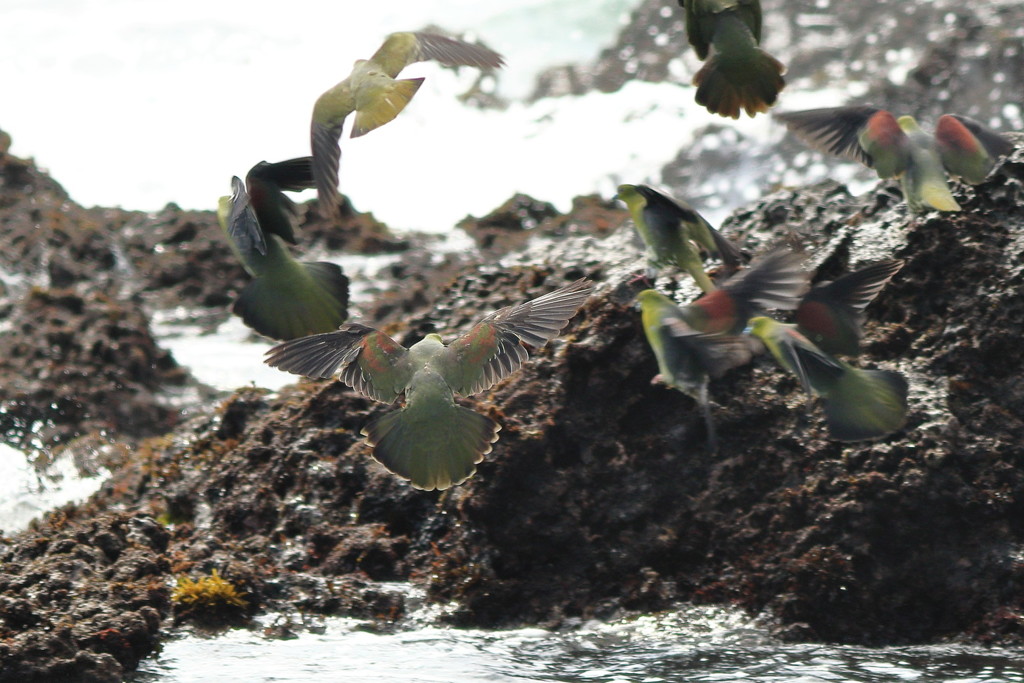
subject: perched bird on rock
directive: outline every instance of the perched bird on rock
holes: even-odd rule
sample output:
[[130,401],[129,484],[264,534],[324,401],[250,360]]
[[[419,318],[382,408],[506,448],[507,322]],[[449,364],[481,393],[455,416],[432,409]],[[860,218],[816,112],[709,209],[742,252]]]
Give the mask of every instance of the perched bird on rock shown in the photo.
[[309,156],[276,163],[259,162],[249,172],[244,183],[237,177],[232,178],[232,196],[219,198],[218,218],[233,250],[253,279],[243,290],[232,309],[250,327],[261,334],[276,339],[290,339],[337,329],[347,318],[348,280],[336,264],[321,262],[299,262],[293,258],[284,242],[295,243],[294,226],[297,208],[282,190],[298,191],[313,187],[312,161]]
[[752,117],[773,105],[785,85],[783,64],[759,47],[762,30],[762,14],[759,0],[679,0],[679,4],[685,9],[687,36],[699,59],[707,61],[694,77],[693,85],[697,86],[696,101],[711,112],[726,117],[739,118],[741,108]]
[[350,137],[361,136],[394,119],[405,107],[422,84],[423,78],[395,79],[406,66],[419,61],[434,60],[446,66],[469,66],[495,70],[504,64],[502,56],[488,48],[432,33],[420,32],[399,32],[390,34],[369,60],[357,60],[349,76],[322,94],[314,105],[311,127],[311,141],[317,190],[322,214],[329,218],[337,217],[338,210],[338,176],[341,152],[338,144],[346,118],[355,111],[355,118]]
[[645,185],[622,184],[618,187],[617,198],[626,204],[639,234],[646,245],[647,275],[650,280],[656,277],[658,270],[664,266],[674,265],[690,274],[704,293],[713,291],[716,287],[704,270],[700,250],[704,250],[714,258],[720,258],[729,269],[735,270],[743,260],[743,256],[736,247],[711,226],[697,211],[684,202],[676,200]]
[[753,352],[749,338],[740,336],[750,318],[768,308],[790,310],[796,306],[800,296],[807,288],[808,275],[801,267],[801,259],[788,250],[777,250],[757,260],[747,269],[731,277],[722,287],[702,296],[687,306],[678,306],[667,296],[653,289],[643,290],[636,296],[641,306],[643,329],[658,362],[660,374],[654,379],[691,396],[698,402],[704,415],[710,451],[717,451],[717,440],[710,410],[707,387],[709,379],[717,377],[729,369],[749,362]]
[[841,441],[855,441],[881,438],[900,429],[906,421],[908,384],[900,373],[886,370],[864,370],[856,368],[823,352],[797,330],[795,325],[780,323],[768,317],[758,316],[750,320],[750,332],[762,341],[779,363],[798,377],[806,393],[822,397],[827,424],[832,437]]
[[407,349],[383,333],[355,322],[343,325],[339,330],[279,344],[268,351],[266,362],[287,372],[325,379],[340,371],[340,379],[363,395],[388,404],[404,394],[405,406],[371,422],[361,431],[373,449],[373,457],[390,471],[410,481],[414,487],[427,490],[444,489],[467,480],[498,437],[500,425],[491,418],[456,404],[454,394],[470,395],[488,388],[520,367],[529,356],[522,343],[538,347],[555,337],[584,302],[593,287],[584,279],[522,304],[505,307],[487,316],[464,335],[446,346],[439,335],[431,334]]
[[862,326],[865,308],[904,265],[904,260],[886,260],[865,267],[840,277],[834,281],[816,285],[802,298],[795,314],[796,329],[825,353],[853,356],[858,355],[863,332]]
[[789,129],[815,149],[857,161],[875,169],[880,178],[898,178],[905,198],[911,211],[917,213],[927,211],[929,207],[942,211],[959,211],[960,207],[952,195],[947,182],[946,173],[972,184],[980,184],[994,167],[998,157],[1009,154],[1014,147],[1009,140],[969,118],[952,114],[943,115],[938,122],[934,135],[927,135],[912,116],[896,117],[886,110],[870,106],[847,106],[775,114]]

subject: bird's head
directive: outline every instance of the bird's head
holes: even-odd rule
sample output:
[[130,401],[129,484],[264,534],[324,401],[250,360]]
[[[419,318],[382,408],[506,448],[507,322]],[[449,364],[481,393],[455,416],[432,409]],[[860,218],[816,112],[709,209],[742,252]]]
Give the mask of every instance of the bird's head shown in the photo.
[[897,122],[901,129],[906,133],[920,132],[920,128],[913,116],[907,115],[898,117]]

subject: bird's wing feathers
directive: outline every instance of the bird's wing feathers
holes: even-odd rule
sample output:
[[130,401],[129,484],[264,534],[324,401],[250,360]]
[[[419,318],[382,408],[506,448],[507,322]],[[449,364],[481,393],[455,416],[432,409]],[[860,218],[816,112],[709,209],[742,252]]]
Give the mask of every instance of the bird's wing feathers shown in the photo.
[[250,201],[245,185],[236,175],[232,180],[231,208],[227,220],[227,232],[243,263],[249,264],[250,255],[255,252],[261,255],[266,255],[267,247],[264,234],[261,229]]
[[[892,259],[878,262],[843,276],[830,283],[814,287],[803,298],[801,305],[805,302],[821,302],[827,305],[848,307],[858,313],[862,312],[888,282],[905,265],[902,259]],[[801,315],[798,308],[797,316]]]
[[280,162],[273,163],[261,162],[252,167],[246,177],[247,184],[259,181],[263,181],[272,183],[282,190],[293,191],[299,191],[314,187],[313,160],[309,155]]
[[[689,238],[710,253],[721,259],[728,268],[737,268],[744,260],[742,253],[720,233],[711,226],[702,215],[689,205],[645,185],[638,185],[635,190],[645,199],[644,220],[651,231],[675,229],[680,223],[686,226]],[[671,220],[666,221],[664,216],[670,216]]]
[[669,315],[663,320],[662,325],[668,341],[667,346],[674,343],[679,345],[698,359],[699,364],[711,378],[717,378],[730,369],[749,363],[753,356],[753,350],[749,338],[737,335],[715,334],[708,334],[697,332],[687,325],[682,319]]
[[872,156],[861,146],[859,137],[862,130],[872,116],[882,110],[868,106],[852,106],[846,107],[815,109],[803,111],[778,113],[774,115],[787,126],[787,128],[815,149],[857,161],[869,167],[873,166]]
[[318,122],[315,117],[311,125],[311,143],[313,154],[313,170],[321,214],[329,218],[337,217],[338,210],[338,193],[339,171],[341,152],[339,145],[344,123],[344,116],[338,122],[331,124]]
[[500,68],[504,63],[503,58],[497,53],[485,47],[468,43],[460,40],[426,32],[400,32],[390,34],[370,60],[375,63],[393,79],[408,65],[419,61],[434,60],[448,66],[469,66],[483,68]]
[[357,391],[373,399],[388,403],[393,402],[407,385],[412,373],[407,357],[408,351],[384,333],[357,323],[347,323],[336,331],[304,337],[277,345],[267,352],[266,363],[291,373],[320,378],[329,377],[340,370],[340,379]]
[[963,116],[948,114],[941,117],[937,123],[935,133],[936,145],[943,165],[950,174],[961,178],[966,182],[973,184],[981,183],[996,164],[998,157],[1010,154],[1014,145],[1005,137],[974,120]]
[[519,368],[529,356],[520,342],[539,347],[557,335],[586,299],[593,287],[589,281],[582,279],[529,302],[503,308],[487,316],[467,333],[447,346],[440,360],[443,375],[456,392],[467,395],[482,391]]

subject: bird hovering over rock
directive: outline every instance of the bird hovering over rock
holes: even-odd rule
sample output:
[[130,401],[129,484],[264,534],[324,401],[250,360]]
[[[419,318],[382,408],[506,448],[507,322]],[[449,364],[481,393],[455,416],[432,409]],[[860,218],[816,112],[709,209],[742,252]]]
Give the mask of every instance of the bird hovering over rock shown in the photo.
[[791,131],[815,149],[857,161],[875,170],[880,178],[898,178],[911,212],[920,213],[932,208],[942,211],[959,211],[960,207],[949,189],[946,173],[970,184],[980,184],[995,166],[998,158],[1011,152],[1014,144],[998,133],[969,118],[953,114],[940,116],[933,136],[923,131],[912,116],[895,117],[891,112],[872,106],[859,105],[774,114]]
[[863,334],[862,326],[865,308],[904,265],[904,260],[894,259],[872,264],[842,276],[831,282],[816,284],[801,300],[795,311],[796,329],[825,353],[852,356],[858,355]]
[[347,319],[348,281],[338,265],[325,262],[299,262],[293,258],[284,242],[295,244],[294,224],[297,207],[282,191],[298,191],[313,187],[312,161],[309,156],[276,163],[262,161],[251,168],[244,184],[237,176],[232,178],[232,195],[221,197],[218,204],[218,219],[234,252],[253,279],[243,290],[233,306],[233,311],[250,327],[261,334],[276,339],[292,339],[335,329]]
[[642,290],[637,296],[641,309],[645,335],[657,359],[660,374],[653,379],[693,397],[701,407],[707,429],[709,450],[717,451],[717,440],[708,398],[708,380],[719,376],[729,369],[748,363],[754,351],[749,338],[740,335],[749,319],[766,308],[793,309],[807,288],[808,274],[801,267],[801,259],[788,250],[777,250],[757,260],[747,269],[731,277],[721,287],[684,306],[678,306],[667,296],[653,289]]
[[616,197],[627,205],[638,233],[646,245],[647,275],[649,279],[655,278],[659,269],[670,265],[674,265],[690,274],[704,293],[713,291],[716,287],[704,270],[700,250],[704,250],[713,257],[718,258],[731,270],[735,270],[745,259],[739,250],[716,230],[692,207],[686,203],[672,198],[645,185],[624,184],[619,186]]
[[685,9],[687,37],[698,58],[706,61],[693,79],[693,85],[697,86],[696,101],[712,113],[735,119],[739,118],[741,108],[751,117],[766,111],[775,103],[779,93],[785,86],[783,75],[785,68],[782,63],[759,47],[762,30],[762,14],[760,0],[679,0],[679,4]]
[[463,336],[446,345],[438,334],[431,334],[407,349],[382,332],[357,323],[347,323],[336,331],[298,339],[275,346],[267,352],[266,363],[292,373],[323,379],[340,371],[340,379],[362,395],[389,404],[404,394],[404,406],[371,422],[361,432],[373,449],[373,457],[390,471],[411,482],[414,487],[427,490],[446,489],[469,478],[497,438],[500,425],[491,418],[456,404],[454,394],[470,395],[485,390],[518,369],[529,356],[522,343],[538,348],[556,336],[592,292],[592,283],[582,279],[540,297],[490,313]]
[[504,65],[502,56],[489,48],[428,32],[397,32],[389,35],[370,59],[356,61],[349,76],[322,94],[314,105],[311,127],[311,142],[317,191],[322,215],[331,219],[338,216],[338,174],[341,154],[339,144],[346,118],[355,111],[355,118],[350,137],[359,137],[391,121],[403,110],[422,84],[423,78],[395,79],[406,66],[419,61],[434,60],[446,66],[468,66],[494,70]]
[[885,370],[864,370],[856,368],[825,353],[798,331],[795,325],[781,323],[765,316],[759,316],[750,320],[750,333],[762,341],[781,366],[796,375],[807,394],[821,396],[830,435],[839,441],[853,441],[879,439],[900,429],[906,421],[908,384],[905,378],[898,372]]
[[709,380],[720,376],[730,369],[748,363],[754,354],[747,337],[729,334],[701,333],[687,324],[684,313],[670,298],[653,289],[645,289],[636,296],[641,306],[642,325],[648,342],[658,362],[659,373],[652,381],[678,390],[694,398],[700,406],[706,426],[708,451],[717,452],[717,437],[709,402],[708,387]]

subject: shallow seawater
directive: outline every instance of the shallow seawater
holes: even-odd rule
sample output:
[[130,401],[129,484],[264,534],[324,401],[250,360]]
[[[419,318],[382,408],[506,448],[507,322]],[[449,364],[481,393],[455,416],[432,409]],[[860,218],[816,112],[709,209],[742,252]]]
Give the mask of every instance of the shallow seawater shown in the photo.
[[4,444],[0,444],[0,533],[12,534],[26,528],[32,519],[68,502],[84,500],[98,488],[106,475],[83,476],[74,462],[70,450],[46,464],[36,467],[25,453]]
[[236,630],[217,637],[186,636],[166,643],[159,655],[147,660],[130,680],[136,683],[272,681],[276,682],[323,681],[419,683],[434,682],[556,681],[568,683],[666,683],[728,681],[807,683],[915,681],[968,683],[1024,681],[1024,652],[954,646],[872,648],[782,644],[772,640],[756,622],[729,609],[688,607],[680,611],[607,623],[587,623],[574,630],[555,633],[536,628],[501,631],[463,630],[424,625],[386,635],[366,631],[358,619],[327,619],[317,633],[306,632],[290,639],[268,639],[258,630]]

